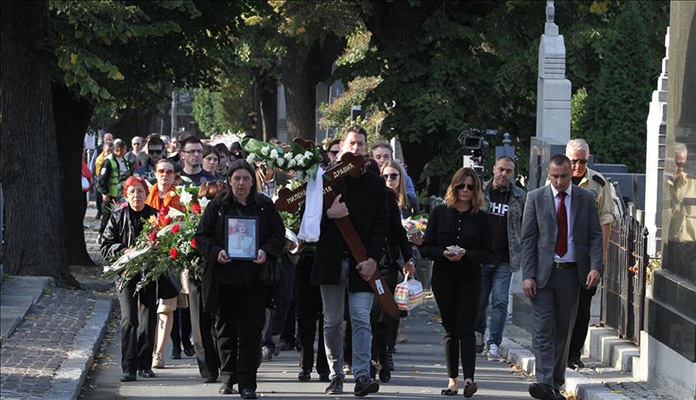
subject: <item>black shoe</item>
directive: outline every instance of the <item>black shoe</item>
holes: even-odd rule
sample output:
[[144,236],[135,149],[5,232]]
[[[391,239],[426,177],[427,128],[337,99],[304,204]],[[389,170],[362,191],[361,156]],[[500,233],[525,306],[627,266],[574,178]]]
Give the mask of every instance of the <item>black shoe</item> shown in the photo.
[[171,356],[170,358],[174,360],[182,359],[181,358],[181,350],[176,348],[175,347],[172,351]]
[[304,370],[298,373],[298,380],[302,382],[307,382],[311,380],[311,374],[309,371],[305,370]]
[[391,371],[387,368],[382,368],[379,373],[379,377],[380,381],[384,383],[388,383],[390,381],[391,377]]
[[257,399],[257,395],[255,391],[251,389],[247,388],[243,388],[241,389],[240,390],[240,395],[242,399]]
[[204,384],[205,383],[213,383],[217,381],[217,377],[210,376],[203,379]]
[[557,400],[556,395],[553,388],[549,385],[536,383],[532,383],[529,387],[529,394],[534,398],[542,400]]
[[233,389],[233,384],[229,382],[226,382],[220,387],[219,392],[221,394],[234,394],[235,392],[234,387]]
[[330,385],[326,388],[325,393],[328,395],[338,395],[343,394],[343,378],[337,376],[330,380]]
[[567,400],[565,396],[561,394],[559,390],[558,389],[554,389],[553,391],[555,395],[555,400]]
[[391,353],[387,353],[386,362],[386,364],[388,368],[390,371],[394,371],[395,369],[393,358],[393,354]]
[[330,382],[330,375],[327,371],[326,373],[319,373],[319,381],[322,382]]
[[569,358],[568,361],[568,368],[575,369],[585,368],[585,364],[582,362],[580,358]]
[[184,345],[184,352],[186,356],[191,357],[195,355],[195,350],[193,346],[191,345],[188,346]]
[[362,397],[366,396],[369,394],[378,392],[380,387],[378,381],[372,380],[366,376],[362,376],[357,379],[355,384],[354,393],[355,396]]
[[138,371],[138,375],[141,377],[146,378],[154,378],[157,376],[151,369],[149,370],[142,370]]
[[297,345],[296,347],[295,344],[287,340],[281,339],[280,346],[280,350],[282,351],[286,351],[296,349]]
[[465,385],[463,392],[465,398],[471,398],[477,391],[478,390],[477,385],[475,382],[467,382]]
[[125,373],[120,377],[120,381],[123,382],[129,382],[136,381],[136,374],[126,373]]

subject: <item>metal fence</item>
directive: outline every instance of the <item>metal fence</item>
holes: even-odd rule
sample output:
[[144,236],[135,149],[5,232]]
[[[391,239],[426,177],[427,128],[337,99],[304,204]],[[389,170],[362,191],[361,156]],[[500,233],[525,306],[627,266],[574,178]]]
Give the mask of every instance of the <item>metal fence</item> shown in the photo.
[[642,211],[635,211],[613,222],[611,231],[608,261],[604,269],[603,280],[601,319],[602,323],[617,329],[620,336],[639,345],[640,332],[643,328],[647,265],[650,261],[647,252],[647,240],[648,232],[644,225]]

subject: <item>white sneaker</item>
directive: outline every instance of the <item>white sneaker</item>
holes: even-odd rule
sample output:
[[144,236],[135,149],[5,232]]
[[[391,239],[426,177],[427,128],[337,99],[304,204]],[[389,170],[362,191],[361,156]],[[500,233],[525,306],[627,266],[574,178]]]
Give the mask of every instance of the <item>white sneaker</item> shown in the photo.
[[476,353],[479,354],[483,352],[484,347],[483,338],[483,334],[477,331],[475,331],[475,337]]
[[487,356],[489,361],[499,361],[503,358],[499,350],[499,347],[495,344],[490,344],[489,347],[489,351],[488,349]]

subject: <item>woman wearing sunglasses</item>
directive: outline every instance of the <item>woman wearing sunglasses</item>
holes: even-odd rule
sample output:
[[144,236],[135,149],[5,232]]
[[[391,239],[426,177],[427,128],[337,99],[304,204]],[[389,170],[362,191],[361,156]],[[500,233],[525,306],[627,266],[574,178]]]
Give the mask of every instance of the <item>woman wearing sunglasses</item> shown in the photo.
[[469,398],[478,390],[474,378],[476,356],[475,349],[475,325],[481,289],[481,264],[489,258],[490,251],[487,213],[481,209],[484,199],[481,183],[475,171],[469,168],[461,168],[453,176],[445,197],[445,204],[435,207],[431,212],[427,228],[420,247],[422,255],[434,261],[432,281],[432,290],[441,314],[442,324],[445,331],[444,341],[448,380],[447,388],[442,390],[442,395],[456,395],[458,391],[459,361],[461,360],[464,380],[464,396]]
[[[169,278],[164,276],[157,280],[158,304],[157,313],[158,317],[157,326],[156,340],[152,364],[153,368],[164,368],[164,362],[163,353],[167,346],[167,342],[172,330],[174,318],[173,314],[178,307],[187,308],[186,295],[181,295]],[[159,211],[166,207],[181,209],[179,196],[175,190],[175,173],[172,161],[165,159],[161,159],[154,166],[156,182],[150,189],[146,204]],[[192,348],[190,342],[188,347]]]
[[[415,272],[412,249],[401,221],[402,216],[401,207],[407,203],[403,180],[403,171],[398,163],[393,161],[385,162],[382,166],[381,173],[386,183],[388,194],[387,198],[388,208],[387,244],[386,253],[379,266],[382,276],[393,294],[401,271],[404,275],[408,272],[412,277]],[[379,378],[382,383],[390,382],[393,365],[392,357],[399,323],[399,319],[392,318],[381,311],[381,307],[373,308],[373,312],[378,311],[372,318],[372,361],[371,374],[374,379],[377,373],[377,366],[379,366]],[[366,159],[366,166],[369,160],[376,167],[377,163],[372,159]]]
[[420,213],[419,203],[417,198],[406,194],[405,171],[399,162],[395,160],[390,160],[385,162],[382,166],[381,174],[385,181],[387,188],[396,195],[396,197],[401,214],[401,219],[406,218]]

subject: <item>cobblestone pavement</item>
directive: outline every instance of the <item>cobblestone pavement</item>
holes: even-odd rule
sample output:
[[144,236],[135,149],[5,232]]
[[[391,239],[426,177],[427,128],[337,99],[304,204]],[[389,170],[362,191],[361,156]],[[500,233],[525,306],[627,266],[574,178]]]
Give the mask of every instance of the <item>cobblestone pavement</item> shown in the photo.
[[0,354],[0,399],[43,399],[50,388],[54,374],[61,364],[66,360],[71,349],[77,332],[82,328],[92,312],[96,297],[92,293],[51,287],[47,289],[32,311],[9,338],[5,339]]

